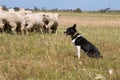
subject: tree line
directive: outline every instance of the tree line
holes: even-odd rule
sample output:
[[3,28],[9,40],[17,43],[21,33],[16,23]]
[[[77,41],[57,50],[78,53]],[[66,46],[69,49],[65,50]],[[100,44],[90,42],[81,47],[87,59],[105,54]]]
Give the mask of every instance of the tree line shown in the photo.
[[[53,11],[66,12],[83,12],[80,8],[72,9],[60,9],[56,8],[49,10],[44,7],[41,8],[41,9],[36,6],[35,5],[33,9],[26,8],[26,10],[39,11]],[[120,13],[120,10],[111,10],[111,8],[109,7],[107,8],[103,8],[99,10],[93,11],[88,11],[86,12],[91,12],[96,13],[94,12],[103,13]],[[15,7],[13,8],[15,11],[19,11],[21,9],[19,7]],[[3,9],[3,10],[7,10],[10,9],[6,7],[6,5],[2,5]]]
[[[26,8],[26,10],[39,11],[58,11],[71,12],[81,12],[83,11],[79,8],[73,9],[60,9],[60,10],[57,8],[56,8],[49,10],[44,7],[41,8],[41,9],[36,6],[35,5],[33,9]],[[5,6],[7,5],[2,5],[3,10],[7,10],[10,9]],[[15,7],[13,8],[15,11],[19,11],[21,9],[19,7]]]

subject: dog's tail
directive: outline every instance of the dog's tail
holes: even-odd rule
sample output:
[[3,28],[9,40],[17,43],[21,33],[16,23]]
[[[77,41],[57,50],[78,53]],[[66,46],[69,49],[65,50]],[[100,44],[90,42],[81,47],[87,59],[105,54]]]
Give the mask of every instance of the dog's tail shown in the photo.
[[103,59],[103,57],[99,51],[98,50],[98,54],[97,58],[99,58]]
[[99,58],[103,59],[103,57],[99,51]]

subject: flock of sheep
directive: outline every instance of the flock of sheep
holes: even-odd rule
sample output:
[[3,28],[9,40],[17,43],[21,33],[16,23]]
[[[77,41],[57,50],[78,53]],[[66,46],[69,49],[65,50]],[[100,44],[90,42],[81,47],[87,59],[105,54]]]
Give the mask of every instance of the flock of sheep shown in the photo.
[[0,30],[1,34],[3,32],[8,32],[12,33],[16,35],[19,33],[23,34],[21,35],[26,35],[30,33],[31,32],[38,32],[43,34],[44,33],[56,33],[56,32],[58,25],[59,18],[59,14],[55,13],[44,13],[40,12],[38,13],[34,13],[31,11],[23,9],[18,10],[20,11],[16,11],[13,9],[9,9],[8,11],[4,11],[1,6],[0,9]]

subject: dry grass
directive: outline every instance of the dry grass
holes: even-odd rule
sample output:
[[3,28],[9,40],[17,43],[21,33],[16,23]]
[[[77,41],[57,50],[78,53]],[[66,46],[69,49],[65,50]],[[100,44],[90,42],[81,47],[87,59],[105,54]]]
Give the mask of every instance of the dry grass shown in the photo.
[[[117,14],[102,14],[74,13],[59,13],[61,14],[60,21],[59,30],[58,34],[49,34],[51,35],[46,34],[42,35],[38,34],[34,34],[34,33],[29,36],[23,36],[19,35],[17,36],[6,34],[5,33],[1,35],[0,36],[0,80],[51,80],[94,80],[98,78],[100,78],[97,80],[119,80],[120,78],[120,55],[119,57],[120,51],[120,40],[119,33],[120,35],[120,30],[119,23],[120,25],[119,18],[120,16]],[[98,47],[104,57],[104,59],[97,59],[99,60],[89,58],[85,55],[83,51],[82,51],[80,60],[78,60],[75,56],[74,58],[75,53],[75,49],[74,49],[70,39],[70,37],[66,37],[63,33],[64,29],[65,30],[66,26],[70,26],[74,24],[75,22],[78,26],[77,28],[79,32]],[[112,74],[108,71],[112,70]],[[113,22],[114,24],[110,23]]]
[[120,15],[118,14],[114,15],[116,14],[109,14],[105,13],[107,14],[97,13],[65,13],[67,14],[63,13],[64,16],[61,16],[60,24],[63,26],[67,26],[71,24],[71,25],[75,23],[79,26],[91,26],[106,27],[120,27],[119,24],[120,26]]

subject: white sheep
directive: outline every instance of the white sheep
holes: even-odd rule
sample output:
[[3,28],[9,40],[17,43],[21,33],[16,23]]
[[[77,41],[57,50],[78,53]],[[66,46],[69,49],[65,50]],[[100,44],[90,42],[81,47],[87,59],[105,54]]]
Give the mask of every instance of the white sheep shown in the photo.
[[5,15],[5,19],[7,23],[10,27],[12,31],[13,34],[17,35],[16,30],[20,31],[21,24],[24,20],[24,16],[22,15],[20,14],[22,13],[12,11],[8,11]]
[[2,33],[4,31],[5,21],[5,13],[1,11],[0,14],[0,32]]
[[11,8],[9,9],[8,10],[9,13],[15,12],[15,10]]
[[43,29],[46,31],[56,33],[56,31],[58,27],[59,17],[57,16],[60,16],[56,13],[52,14],[54,13],[31,13],[33,12],[28,10],[22,9],[18,10],[20,11],[16,11],[13,9],[9,9],[7,13],[7,10],[5,13],[2,8],[1,6],[0,9],[0,16],[1,14],[0,19],[0,31],[2,32],[4,29],[5,28],[11,29],[9,30],[13,32],[11,33],[17,34],[17,31],[22,31],[22,34],[26,34],[24,32],[25,30],[27,34],[29,30],[35,30],[39,32],[43,33]]
[[[17,32],[15,31],[20,31],[20,30],[22,26],[23,23],[24,25],[24,20],[25,22],[24,17],[26,14],[32,14],[32,12],[28,10],[21,9],[18,11],[13,10],[15,9],[9,9],[7,13],[5,15],[5,20],[7,25],[10,25],[6,27],[10,29],[11,29],[10,32],[11,30],[13,34],[17,35]],[[1,25],[2,26],[3,26],[2,22]],[[10,27],[11,28],[9,28],[9,27]]]
[[3,10],[3,8],[4,7],[0,6],[0,13],[3,12],[1,13],[6,13],[8,11]]
[[54,14],[52,13],[45,13],[44,18],[44,23],[45,21],[47,31],[50,32],[50,29],[52,33],[56,33],[57,27],[58,29],[59,18],[59,14],[55,13]]
[[23,9],[19,9],[21,10],[17,11],[23,15],[32,14],[32,11]]
[[0,6],[0,12],[3,11],[3,8],[4,7]]
[[[42,14],[34,13],[35,14],[30,14],[26,15],[24,21],[22,25],[22,26],[21,30],[22,32],[23,35],[25,30],[28,36],[29,29],[30,30],[35,30],[42,33],[44,31],[42,31],[44,24],[43,19],[43,15]],[[26,25],[27,25],[27,26],[26,27]]]

